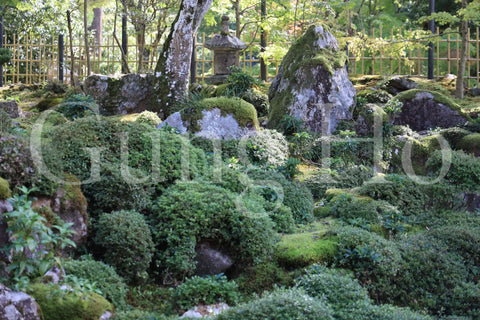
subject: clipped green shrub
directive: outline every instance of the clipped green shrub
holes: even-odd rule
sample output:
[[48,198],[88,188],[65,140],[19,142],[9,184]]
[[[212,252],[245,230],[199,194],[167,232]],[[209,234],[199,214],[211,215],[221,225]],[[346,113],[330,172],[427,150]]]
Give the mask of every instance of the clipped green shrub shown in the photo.
[[149,228],[145,220],[143,215],[134,211],[119,211],[115,212],[102,214],[96,224],[96,228],[95,243],[104,248],[105,252],[102,259],[107,263],[115,267],[118,273],[130,282],[146,280],[148,276],[147,271],[153,256],[154,246]]
[[400,269],[395,282],[395,292],[387,292],[391,301],[399,305],[407,306],[419,310],[425,309],[432,314],[436,314],[443,313],[447,315],[457,314],[462,315],[460,310],[451,309],[452,304],[456,304],[461,303],[462,297],[460,301],[452,301],[453,290],[467,280],[468,276],[468,271],[461,258],[457,252],[452,251],[443,243],[432,237],[427,234],[421,233],[413,235],[399,243],[398,247],[401,251],[403,261],[400,266]]
[[284,165],[288,157],[288,142],[282,134],[274,130],[263,129],[258,131],[256,135],[248,139],[246,146],[254,163],[270,167],[278,167]]
[[[467,154],[462,151],[452,151],[452,158],[450,167],[444,178],[449,183],[459,188],[460,190],[474,192],[480,190],[480,161],[472,155]],[[442,155],[440,151],[437,151],[431,156],[427,162],[427,169],[430,174],[435,175],[442,169]]]
[[58,107],[56,111],[64,115],[67,119],[72,120],[80,118],[87,116],[95,115],[97,113],[98,107],[93,97],[87,95],[79,94],[75,94],[65,99]]
[[396,288],[392,282],[393,282],[399,271],[403,260],[400,252],[394,242],[385,239],[379,235],[356,227],[339,227],[334,232],[338,238],[338,252],[336,258],[336,266],[353,270],[355,276],[368,290],[373,300],[384,302],[390,302],[383,298],[396,293]]
[[254,89],[250,89],[246,91],[240,96],[240,97],[247,102],[253,105],[255,108],[257,112],[258,117],[265,117],[268,115],[269,109],[269,104],[268,95],[264,94],[258,90]]
[[65,260],[62,265],[65,270],[66,274],[89,280],[90,282],[95,283],[97,288],[101,291],[103,296],[109,300],[117,309],[124,309],[126,306],[125,298],[127,293],[127,288],[123,280],[116,272],[114,268],[102,262],[94,260],[90,258],[85,258],[81,260]]
[[113,312],[113,306],[104,298],[98,294],[94,293],[89,293],[81,294],[68,290],[63,290],[57,285],[46,285],[38,283],[31,286],[27,292],[34,298],[41,308],[42,318],[45,320],[63,320],[67,319],[78,320],[89,320],[98,319],[107,311]]
[[276,286],[283,286],[288,287],[293,285],[294,279],[294,275],[286,271],[274,262],[264,262],[245,269],[236,280],[239,285],[239,290],[246,295],[254,293],[260,294],[267,290],[271,290]]
[[282,236],[281,241],[276,245],[274,256],[276,261],[281,265],[290,268],[298,268],[305,267],[314,263],[332,263],[337,251],[337,239],[321,231],[317,232],[314,231],[287,235]]
[[219,302],[224,302],[231,306],[235,305],[239,301],[240,296],[237,283],[234,281],[229,281],[225,275],[221,274],[215,276],[201,277],[195,276],[187,279],[181,284],[174,289],[169,289],[173,292],[171,298],[173,303],[183,310],[187,310],[200,304],[207,305]]
[[293,216],[292,210],[288,207],[282,204],[277,208],[269,212],[270,218],[274,224],[274,228],[277,232],[282,233],[290,233],[294,232],[295,228],[295,222]]
[[262,204],[246,195],[240,197],[230,191],[203,181],[193,182],[180,182],[168,188],[156,202],[152,215],[154,241],[157,246],[156,257],[156,267],[162,276],[170,275],[180,279],[193,273],[196,267],[194,259],[196,244],[203,240],[216,241],[228,249],[235,258],[236,264],[259,262],[270,256],[275,239],[272,222],[264,210]]
[[137,309],[132,309],[134,310],[116,312],[113,318],[113,320],[165,320],[168,318],[164,315],[159,313],[148,311],[141,310]]
[[250,320],[254,319],[275,320],[333,320],[332,312],[326,303],[321,300],[309,296],[299,289],[291,289],[289,290],[277,290],[259,299],[254,300],[250,302],[227,310],[216,317],[216,320]]
[[10,188],[8,181],[0,177],[0,200],[5,200],[11,197],[11,193]]
[[[248,175],[255,187],[260,187],[263,191],[262,195],[264,196],[265,200],[276,203],[277,200],[281,200],[283,204],[292,210],[293,217],[296,223],[304,223],[313,221],[314,218],[313,213],[314,202],[310,191],[303,183],[296,181],[291,181],[285,178],[285,176],[280,173],[257,171],[253,171]],[[280,187],[283,189],[283,195],[275,190]]]
[[[191,146],[186,138],[175,134],[162,131],[142,123],[134,122],[123,122],[118,120],[100,117],[86,117],[51,129],[46,134],[47,138],[45,143],[50,145],[55,156],[62,161],[62,170],[75,175],[83,182],[91,178],[91,155],[87,148],[100,148],[100,180],[82,184],[82,190],[89,201],[90,211],[95,213],[134,209],[141,212],[151,206],[151,197],[155,192],[155,188],[161,189],[182,177],[191,178],[201,175],[205,166],[204,152]],[[128,137],[128,158],[124,159],[122,168],[121,137]],[[182,154],[188,155],[188,170],[185,170]]]
[[440,131],[440,133],[447,141],[452,149],[457,149],[458,147],[459,142],[465,137],[471,134],[471,132],[465,129],[458,127],[450,127],[452,128],[447,128]]
[[157,113],[149,111],[142,111],[138,116],[135,121],[140,123],[144,123],[154,127],[157,127],[162,121],[157,114]]
[[385,304],[378,306],[371,306],[369,315],[371,316],[367,319],[378,320],[432,320],[434,319],[430,316],[418,313],[408,308],[403,308],[391,305]]
[[362,314],[365,309],[368,310],[371,303],[367,290],[360,285],[357,280],[350,275],[340,270],[333,270],[319,265],[315,265],[308,269],[306,275],[297,280],[296,286],[304,290],[309,295],[316,298],[321,298],[325,297],[328,304],[331,307],[334,318],[345,320],[369,319],[368,314]]
[[457,147],[467,153],[472,154],[477,157],[480,156],[480,133],[474,133],[464,137],[460,140]]

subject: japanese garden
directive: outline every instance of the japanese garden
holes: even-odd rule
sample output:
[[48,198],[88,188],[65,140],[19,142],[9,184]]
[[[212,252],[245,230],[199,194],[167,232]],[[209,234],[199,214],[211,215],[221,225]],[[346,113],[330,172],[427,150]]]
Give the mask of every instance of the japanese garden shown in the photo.
[[0,320],[151,320],[202,319],[221,320],[480,320],[480,71],[480,0],[471,0],[21,0],[0,0]]

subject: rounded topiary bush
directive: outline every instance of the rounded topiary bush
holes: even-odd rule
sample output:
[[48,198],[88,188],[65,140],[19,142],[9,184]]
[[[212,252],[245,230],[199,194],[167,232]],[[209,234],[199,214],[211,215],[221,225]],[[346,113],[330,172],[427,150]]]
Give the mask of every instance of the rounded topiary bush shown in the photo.
[[192,307],[199,305],[199,304],[208,305],[214,304],[218,302],[224,302],[231,306],[237,303],[240,297],[238,286],[235,281],[228,281],[227,277],[223,275],[217,275],[215,276],[201,277],[195,276],[187,279],[181,284],[174,289],[169,289],[173,292],[171,298],[173,303],[183,310],[187,310]]
[[247,148],[253,161],[261,165],[276,167],[284,165],[288,157],[288,142],[282,134],[274,130],[263,129],[263,130],[258,131],[256,135],[248,139],[247,144]]
[[321,299],[317,299],[309,296],[299,289],[291,289],[289,290],[278,290],[264,296],[263,298],[254,300],[250,302],[230,309],[217,316],[215,320],[250,320],[254,319],[275,320],[333,320],[332,312],[327,304]]
[[163,277],[169,275],[180,279],[193,273],[196,269],[195,256],[196,245],[202,241],[212,241],[220,244],[238,264],[264,260],[270,255],[275,239],[272,222],[264,210],[262,204],[248,195],[238,196],[230,191],[203,181],[193,182],[180,182],[168,188],[156,202],[152,216],[154,240],[157,247],[156,254],[156,267]]
[[296,181],[291,181],[285,178],[285,176],[280,173],[261,171],[253,171],[248,175],[251,180],[250,182],[246,183],[246,186],[251,185],[259,189],[267,202],[272,202],[277,203],[279,201],[292,210],[293,217],[296,223],[304,223],[313,221],[314,219],[313,211],[314,205],[313,197],[310,191],[303,183]]
[[[153,128],[152,126],[137,122],[124,122],[99,116],[82,118],[51,129],[46,132],[44,142],[51,146],[51,153],[61,160],[63,167],[59,169],[75,175],[82,181],[94,180],[89,183],[82,184],[82,190],[89,201],[89,212],[98,213],[133,209],[140,211],[148,209],[151,204],[151,198],[155,193],[155,189],[162,189],[181,177],[193,178],[202,174],[206,164],[203,151],[193,147],[185,137]],[[100,170],[99,179],[92,179],[92,147],[99,155],[100,164],[96,163]],[[188,163],[182,160],[188,159]]]
[[83,293],[73,292],[69,290],[63,290],[57,285],[47,285],[38,283],[33,285],[28,289],[28,293],[36,300],[41,309],[42,319],[47,320],[63,320],[67,319],[76,320],[88,320],[99,319],[107,311],[113,312],[113,306],[103,297],[96,293]]
[[162,121],[157,114],[157,113],[149,111],[142,111],[138,116],[135,121],[140,123],[144,123],[154,127],[157,127]]
[[115,267],[118,273],[130,282],[145,280],[148,276],[147,271],[153,256],[154,246],[149,228],[145,220],[143,215],[134,211],[116,211],[118,212],[105,213],[100,216],[96,226],[96,230],[95,243],[104,248],[105,252],[102,259],[107,263]]
[[122,309],[126,307],[125,299],[127,292],[127,288],[123,280],[116,272],[114,268],[100,261],[95,261],[90,258],[79,260],[68,260],[64,261],[63,266],[67,275],[71,275],[88,280],[92,283],[96,283],[96,286],[109,301],[117,308]]

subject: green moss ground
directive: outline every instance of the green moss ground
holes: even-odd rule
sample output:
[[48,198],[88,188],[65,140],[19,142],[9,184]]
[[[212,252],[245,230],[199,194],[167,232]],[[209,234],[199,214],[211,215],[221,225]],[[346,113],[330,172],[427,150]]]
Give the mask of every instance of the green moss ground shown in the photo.
[[11,193],[8,181],[0,177],[0,200],[5,200],[11,197]]

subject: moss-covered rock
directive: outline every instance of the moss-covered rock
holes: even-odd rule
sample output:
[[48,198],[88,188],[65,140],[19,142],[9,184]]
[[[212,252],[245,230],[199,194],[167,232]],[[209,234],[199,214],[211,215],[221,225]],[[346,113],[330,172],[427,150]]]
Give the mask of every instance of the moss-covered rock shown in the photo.
[[104,298],[98,294],[92,293],[83,294],[78,292],[70,291],[69,289],[63,290],[58,286],[54,285],[47,285],[38,283],[31,286],[27,293],[32,295],[40,306],[42,313],[43,320],[63,320],[67,319],[74,320],[94,320],[98,319],[107,311],[113,312],[113,306]]
[[[278,74],[270,88],[269,96],[270,102],[269,121],[268,125],[272,128],[279,128],[283,118],[287,115],[303,120],[306,128],[316,132],[322,132],[322,126],[327,125],[326,132],[332,133],[340,120],[351,119],[351,108],[354,104],[355,91],[349,79],[345,69],[346,57],[345,53],[339,49],[337,41],[326,26],[321,25],[310,27],[303,36],[294,43],[284,58]],[[330,114],[326,114],[327,109]]]
[[35,110],[36,109],[41,112],[47,110],[60,104],[63,102],[63,98],[59,97],[47,97],[43,99],[35,106]]
[[480,133],[474,133],[464,137],[460,140],[458,144],[458,148],[468,153],[472,154],[476,156],[480,156]]
[[413,130],[419,131],[431,129],[439,127],[442,128],[447,128],[465,124],[470,118],[466,113],[462,111],[461,107],[446,96],[437,92],[418,89],[413,89],[402,92],[394,98],[402,103],[401,111],[394,117],[394,124],[406,125],[410,126]]
[[10,188],[8,181],[0,177],[0,201],[3,200],[5,200],[11,197],[11,193]]
[[177,128],[180,132],[184,133],[188,131],[193,133],[197,136],[208,138],[223,139],[238,139],[244,136],[253,134],[260,129],[255,107],[251,104],[239,98],[231,97],[214,97],[205,99],[195,103],[179,112],[174,113],[158,127],[162,127],[166,125]]

